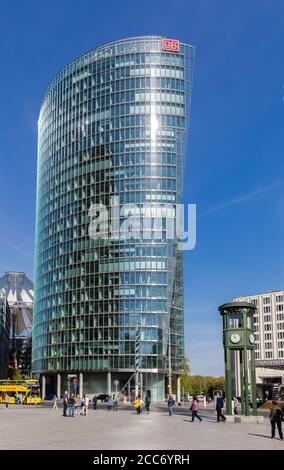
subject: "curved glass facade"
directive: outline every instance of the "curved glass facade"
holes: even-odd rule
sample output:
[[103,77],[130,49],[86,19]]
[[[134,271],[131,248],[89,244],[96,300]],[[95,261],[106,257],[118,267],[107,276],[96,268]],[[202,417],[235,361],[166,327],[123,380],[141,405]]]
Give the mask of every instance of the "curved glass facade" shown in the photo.
[[165,231],[165,217],[161,217],[160,236],[152,238],[156,228],[151,221],[148,232],[142,237],[137,224],[135,237],[124,236],[94,239],[90,234],[90,223],[98,215],[90,210],[93,204],[104,206],[111,214],[114,197],[119,199],[119,224],[136,211],[182,202],[184,144],[188,121],[195,47],[180,43],[178,51],[163,50],[163,37],[149,36],[120,40],[97,48],[85,54],[64,68],[50,83],[43,97],[39,118],[36,239],[35,296],[33,326],[33,373],[47,375],[84,373],[84,389],[89,393],[106,392],[106,375],[109,371],[118,380],[121,388],[135,369],[135,336],[139,327],[139,366],[143,374],[143,387],[151,392],[154,399],[163,399],[166,389],[165,379],[169,366],[169,355],[173,374],[180,374],[183,366],[184,348],[182,255],[175,240],[168,240]]

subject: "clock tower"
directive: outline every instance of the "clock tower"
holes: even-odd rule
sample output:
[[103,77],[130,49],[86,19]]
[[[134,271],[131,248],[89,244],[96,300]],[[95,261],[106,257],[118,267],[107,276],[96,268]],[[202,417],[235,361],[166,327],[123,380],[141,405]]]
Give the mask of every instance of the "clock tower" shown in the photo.
[[219,307],[219,311],[223,318],[223,341],[225,357],[225,382],[226,404],[226,412],[229,416],[233,414],[232,406],[233,390],[233,383],[239,382],[241,385],[241,410],[242,414],[248,416],[250,402],[252,402],[253,410],[253,415],[257,415],[256,394],[255,359],[255,344],[253,316],[256,309],[255,305],[245,302],[231,302],[233,303],[224,304]]

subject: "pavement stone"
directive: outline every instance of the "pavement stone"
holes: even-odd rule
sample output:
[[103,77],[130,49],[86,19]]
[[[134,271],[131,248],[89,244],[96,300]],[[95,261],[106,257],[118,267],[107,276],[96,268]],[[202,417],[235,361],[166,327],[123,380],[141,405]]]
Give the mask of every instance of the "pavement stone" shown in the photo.
[[163,449],[180,450],[222,449],[243,450],[284,450],[284,441],[270,438],[270,423],[267,416],[261,424],[241,423],[217,423],[213,410],[200,410],[203,421],[190,422],[191,418],[187,409],[176,409],[172,417],[168,417],[166,407],[153,407],[149,415],[143,412],[141,416],[137,416],[133,409],[129,408],[108,412],[103,407],[95,411],[89,409],[89,416],[63,417],[61,409],[54,411],[50,407],[32,406],[11,406],[7,409],[2,405],[0,409],[0,449],[4,450],[15,449],[24,450],[46,449],[91,450],[115,450],[132,449],[159,450]]

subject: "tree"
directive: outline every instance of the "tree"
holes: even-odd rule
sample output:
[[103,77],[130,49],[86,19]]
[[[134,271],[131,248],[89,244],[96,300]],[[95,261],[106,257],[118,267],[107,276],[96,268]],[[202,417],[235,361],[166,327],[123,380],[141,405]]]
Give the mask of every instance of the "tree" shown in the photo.
[[24,379],[22,374],[20,370],[18,369],[12,369],[10,373],[10,379],[13,380],[22,380]]
[[184,358],[183,374],[181,377],[181,388],[182,394],[189,393],[187,394],[192,394],[192,390],[190,380],[190,368],[189,361],[187,357]]

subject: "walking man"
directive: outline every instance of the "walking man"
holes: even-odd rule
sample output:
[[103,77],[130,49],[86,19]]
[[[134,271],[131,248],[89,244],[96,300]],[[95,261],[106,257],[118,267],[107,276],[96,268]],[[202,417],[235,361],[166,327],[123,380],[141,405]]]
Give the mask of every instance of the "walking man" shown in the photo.
[[198,414],[198,412],[199,406],[198,401],[196,396],[194,396],[193,399],[190,409],[192,412],[192,418],[191,422],[194,422],[195,416],[201,423],[202,419]]
[[272,406],[270,409],[270,413],[271,431],[271,438],[275,438],[275,433],[276,423],[277,425],[280,440],[283,440],[282,426],[281,417],[281,409],[276,400],[272,400]]
[[97,398],[95,394],[93,397],[93,401],[92,399],[93,403],[93,410],[96,410],[97,408]]
[[168,400],[168,401],[167,405],[168,403],[168,408],[169,416],[172,416],[173,411],[173,407],[175,403],[175,402],[172,396],[170,394]]
[[74,417],[75,405],[75,398],[73,394],[72,394],[69,399],[69,416]]
[[145,407],[147,414],[149,414],[151,401],[150,393],[148,391],[145,398]]
[[63,415],[65,418],[67,414],[68,402],[68,392],[66,391],[64,392],[63,401]]
[[217,422],[220,422],[220,418],[224,423],[226,421],[226,417],[224,415],[222,411],[223,411],[224,405],[224,401],[220,394],[217,394],[216,404],[217,418]]

